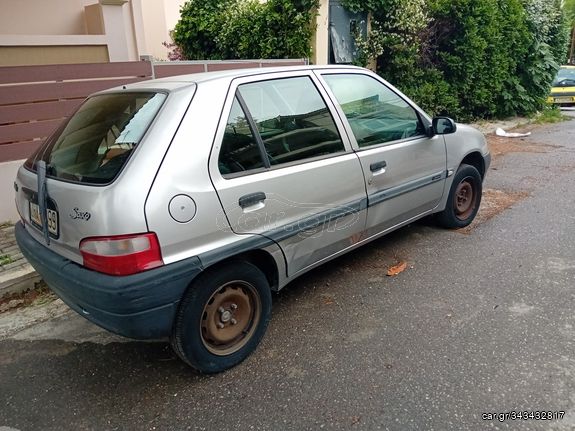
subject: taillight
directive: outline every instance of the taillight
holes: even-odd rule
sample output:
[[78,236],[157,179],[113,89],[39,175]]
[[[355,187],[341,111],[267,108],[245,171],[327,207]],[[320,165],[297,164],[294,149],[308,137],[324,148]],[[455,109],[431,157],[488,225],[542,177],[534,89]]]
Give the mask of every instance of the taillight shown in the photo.
[[80,243],[80,251],[83,257],[83,263],[85,267],[104,273],[112,275],[130,275],[163,265],[163,262],[158,240],[155,233],[145,233],[143,234],[114,236],[106,237],[95,237],[83,239]]

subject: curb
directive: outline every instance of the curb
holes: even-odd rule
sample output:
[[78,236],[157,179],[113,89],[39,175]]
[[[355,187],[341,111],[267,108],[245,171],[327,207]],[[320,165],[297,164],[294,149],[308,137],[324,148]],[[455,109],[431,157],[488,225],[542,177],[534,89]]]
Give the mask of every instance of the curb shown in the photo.
[[21,268],[17,270],[11,271],[9,273],[0,275],[0,299],[8,295],[22,293],[35,288],[35,284],[39,282],[41,279],[40,275],[36,272],[30,264],[26,264]]
[[529,119],[522,117],[516,117],[505,120],[500,120],[486,121],[469,124],[480,131],[484,134],[494,133],[497,128],[500,127],[508,131],[508,130],[516,128],[520,126],[527,125],[529,121]]

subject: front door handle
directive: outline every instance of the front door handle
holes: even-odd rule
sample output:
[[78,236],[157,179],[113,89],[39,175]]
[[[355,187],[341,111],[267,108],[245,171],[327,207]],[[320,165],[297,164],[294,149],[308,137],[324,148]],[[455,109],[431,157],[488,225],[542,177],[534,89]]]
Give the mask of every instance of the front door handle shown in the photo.
[[257,192],[249,194],[240,197],[238,202],[241,208],[245,209],[245,208],[261,203],[266,200],[266,194],[263,192]]
[[376,172],[380,171],[385,170],[385,169],[387,165],[386,161],[379,161],[381,162],[377,162],[370,164],[370,171],[375,173]]

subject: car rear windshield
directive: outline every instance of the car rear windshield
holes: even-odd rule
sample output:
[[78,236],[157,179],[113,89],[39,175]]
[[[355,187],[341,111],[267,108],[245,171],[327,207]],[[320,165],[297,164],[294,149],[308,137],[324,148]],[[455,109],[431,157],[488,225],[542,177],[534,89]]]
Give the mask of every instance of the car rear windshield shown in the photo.
[[36,161],[43,160],[47,166],[47,176],[74,182],[96,184],[107,184],[114,180],[140,141],[162,105],[167,96],[163,93],[147,92],[127,92],[94,96],[86,100],[71,118],[60,127],[26,163],[26,168],[36,170]]
[[561,68],[558,72],[551,86],[556,86],[560,85],[567,86],[575,86],[575,67],[571,68]]

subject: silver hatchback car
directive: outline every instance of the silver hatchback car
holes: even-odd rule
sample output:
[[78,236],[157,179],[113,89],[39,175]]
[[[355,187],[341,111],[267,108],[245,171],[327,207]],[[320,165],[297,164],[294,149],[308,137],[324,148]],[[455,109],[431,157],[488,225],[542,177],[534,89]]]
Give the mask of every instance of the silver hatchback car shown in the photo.
[[173,348],[184,361],[202,373],[218,372],[238,364],[256,348],[268,326],[271,310],[271,293],[313,268],[415,220],[435,213],[439,223],[450,228],[466,227],[474,218],[480,205],[483,180],[491,159],[482,133],[444,117],[431,118],[403,94],[371,71],[353,67],[293,67],[226,71],[151,80],[93,94],[20,168],[15,183],[16,201],[21,219],[15,230],[22,252],[56,294],[81,315],[112,332],[139,339],[170,337]]

